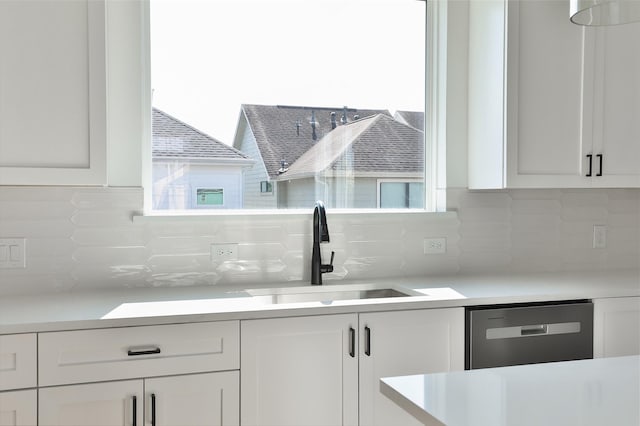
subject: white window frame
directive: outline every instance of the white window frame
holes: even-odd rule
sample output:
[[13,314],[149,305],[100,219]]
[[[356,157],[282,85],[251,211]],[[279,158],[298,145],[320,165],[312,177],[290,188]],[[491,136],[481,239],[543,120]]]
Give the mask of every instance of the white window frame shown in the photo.
[[[426,39],[425,90],[425,123],[430,123],[425,128],[425,153],[424,157],[425,171],[424,181],[425,197],[425,208],[418,211],[425,213],[446,212],[446,110],[447,62],[447,0],[426,0],[426,26],[425,35]],[[141,91],[143,95],[142,108],[148,111],[144,116],[142,128],[142,182],[144,190],[144,216],[154,217],[161,216],[184,216],[186,212],[152,211],[151,136],[151,110],[150,27],[150,7],[149,0],[145,0],[140,3],[142,10],[142,31],[141,50],[143,54],[142,69],[145,80]],[[239,216],[246,215],[267,215],[298,214],[307,211],[299,209],[219,209],[221,211],[203,212],[199,214],[219,214]],[[377,214],[397,214],[399,210],[377,209],[340,209],[341,213],[360,213],[364,212]],[[194,216],[187,213],[186,216]]]

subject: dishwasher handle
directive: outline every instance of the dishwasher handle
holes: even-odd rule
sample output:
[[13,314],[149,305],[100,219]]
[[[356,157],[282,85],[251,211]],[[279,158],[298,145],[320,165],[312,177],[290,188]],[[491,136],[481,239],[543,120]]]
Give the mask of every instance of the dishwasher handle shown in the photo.
[[522,326],[520,329],[521,336],[527,336],[534,335],[547,334],[548,332],[548,326],[545,324],[539,324],[541,325],[526,326]]
[[485,334],[487,340],[499,339],[520,338],[534,336],[542,336],[564,334],[569,334],[580,333],[581,329],[581,325],[580,322],[566,322],[564,323],[556,323],[529,325],[492,328],[487,328]]

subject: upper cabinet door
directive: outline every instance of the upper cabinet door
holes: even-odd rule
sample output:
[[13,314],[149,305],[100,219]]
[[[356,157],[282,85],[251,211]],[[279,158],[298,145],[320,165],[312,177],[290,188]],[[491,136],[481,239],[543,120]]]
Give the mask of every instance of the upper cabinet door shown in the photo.
[[469,69],[469,187],[473,189],[500,188],[578,188],[601,187],[640,187],[640,47],[640,23],[610,27],[583,27],[571,23],[568,18],[569,0],[471,0],[469,11],[470,20]]
[[507,20],[506,141],[506,187],[587,187],[591,184],[584,170],[583,147],[591,144],[591,134],[583,123],[587,121],[582,106],[589,89],[593,84],[591,73],[583,73],[584,65],[589,61],[593,48],[592,42],[584,28],[571,23],[568,18],[569,1],[545,0],[540,1],[525,0],[521,1],[508,1]]
[[0,107],[0,184],[33,185],[106,185],[106,90],[105,67],[105,0],[69,0],[55,1],[0,1]]
[[595,68],[596,80],[593,107],[594,172],[602,175],[594,177],[592,186],[605,187],[640,187],[640,23],[630,24],[596,28],[596,53]]

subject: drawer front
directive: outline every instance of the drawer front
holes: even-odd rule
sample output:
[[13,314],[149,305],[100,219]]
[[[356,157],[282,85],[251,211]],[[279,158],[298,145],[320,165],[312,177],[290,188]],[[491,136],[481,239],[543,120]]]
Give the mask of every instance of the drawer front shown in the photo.
[[37,386],[37,372],[36,357],[37,353],[36,344],[36,334],[21,334],[19,335],[10,335],[0,336],[0,391],[4,390],[28,388]]
[[219,322],[121,328],[44,333],[39,334],[39,359],[39,384],[43,386],[178,374],[239,369],[239,321],[224,321]]

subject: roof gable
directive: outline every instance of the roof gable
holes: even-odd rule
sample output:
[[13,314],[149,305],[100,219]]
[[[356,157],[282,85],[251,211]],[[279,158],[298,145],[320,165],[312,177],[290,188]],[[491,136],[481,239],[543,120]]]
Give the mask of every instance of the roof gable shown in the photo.
[[247,159],[248,157],[239,151],[204,133],[168,114],[153,107],[152,124],[152,158],[227,159]]
[[345,113],[347,123],[353,123],[356,116],[365,117],[380,114],[391,116],[388,110],[366,110],[350,108],[332,108],[320,107],[244,104],[242,108],[254,136],[269,177],[276,178],[283,159],[291,165],[324,137],[332,132],[331,113],[335,113],[336,130],[341,128],[341,119]]

